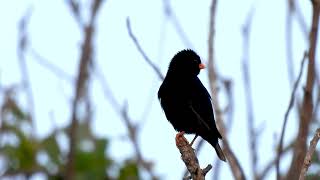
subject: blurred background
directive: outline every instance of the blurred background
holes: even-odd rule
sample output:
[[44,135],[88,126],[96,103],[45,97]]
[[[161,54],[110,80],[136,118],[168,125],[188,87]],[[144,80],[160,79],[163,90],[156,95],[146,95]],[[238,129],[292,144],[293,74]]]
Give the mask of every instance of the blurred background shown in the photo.
[[[175,145],[175,131],[167,121],[157,99],[157,92],[172,56],[184,48],[194,49],[208,66],[198,76],[212,95],[217,125],[225,139],[222,144],[229,162],[219,162],[212,147],[198,138],[194,145],[201,167],[213,164],[213,169],[206,175],[206,179],[296,179],[299,174],[309,143],[320,123],[319,103],[320,99],[319,49],[315,36],[318,30],[318,22],[313,20],[317,15],[310,0],[259,0],[225,1],[141,0],[80,0],[41,1],[37,0],[12,1],[0,1],[0,107],[1,111],[0,130],[0,179],[151,179],[181,179],[187,175],[185,166]],[[320,148],[312,155],[312,164],[307,174],[309,179],[320,179]],[[187,134],[189,141],[194,137]],[[312,24],[314,31],[310,37]]]

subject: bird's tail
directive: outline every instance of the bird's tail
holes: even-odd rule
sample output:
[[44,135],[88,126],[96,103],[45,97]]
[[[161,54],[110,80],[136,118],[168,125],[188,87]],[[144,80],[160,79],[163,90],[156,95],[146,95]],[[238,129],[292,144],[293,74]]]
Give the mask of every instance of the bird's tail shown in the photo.
[[219,144],[220,143],[216,143],[214,147],[215,150],[220,160],[225,161],[226,163],[226,158]]

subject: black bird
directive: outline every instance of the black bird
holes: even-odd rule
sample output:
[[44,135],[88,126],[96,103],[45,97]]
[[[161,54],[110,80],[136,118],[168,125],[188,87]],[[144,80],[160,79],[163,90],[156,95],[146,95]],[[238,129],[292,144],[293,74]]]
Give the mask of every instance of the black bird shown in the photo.
[[226,159],[218,143],[218,139],[222,139],[221,135],[217,129],[215,124],[215,120],[210,95],[197,76],[201,69],[205,68],[205,65],[201,63],[201,59],[193,50],[187,49],[179,52],[172,58],[165,78],[158,92],[158,98],[168,120],[171,123],[175,130],[181,133],[194,134],[196,135],[191,143],[191,145],[198,135],[211,144],[215,149],[218,156],[221,160],[226,161]]

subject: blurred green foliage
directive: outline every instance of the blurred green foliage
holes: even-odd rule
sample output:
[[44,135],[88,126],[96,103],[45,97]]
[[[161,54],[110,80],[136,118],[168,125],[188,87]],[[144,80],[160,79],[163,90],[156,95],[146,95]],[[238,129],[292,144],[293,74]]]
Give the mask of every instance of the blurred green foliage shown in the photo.
[[[1,109],[0,140],[0,160],[4,162],[0,170],[0,177],[9,177],[22,176],[28,178],[37,173],[42,173],[49,179],[56,180],[63,179],[65,167],[67,160],[68,143],[63,141],[64,137],[68,137],[69,127],[55,129],[44,138],[37,137],[33,132],[34,131],[32,117],[20,107],[12,90],[4,93]],[[138,167],[134,160],[128,160],[123,163],[117,162],[110,157],[108,153],[108,139],[98,137],[92,133],[89,122],[79,122],[77,128],[77,141],[75,157],[75,179],[79,180],[96,179],[112,179],[131,180],[140,179]]]
[[133,180],[137,179],[139,172],[138,171],[138,167],[136,163],[132,161],[127,161],[124,165],[120,170],[119,176],[119,180]]

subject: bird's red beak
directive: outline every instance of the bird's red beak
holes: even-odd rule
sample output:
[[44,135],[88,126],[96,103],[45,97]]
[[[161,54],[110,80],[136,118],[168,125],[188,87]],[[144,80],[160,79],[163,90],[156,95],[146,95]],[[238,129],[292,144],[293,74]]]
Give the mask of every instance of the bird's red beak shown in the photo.
[[204,69],[206,67],[205,64],[201,63],[200,65],[199,63],[199,69]]

